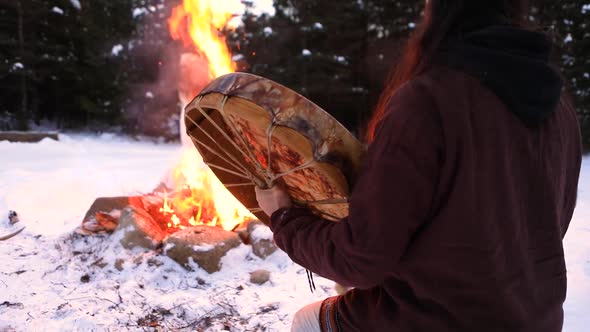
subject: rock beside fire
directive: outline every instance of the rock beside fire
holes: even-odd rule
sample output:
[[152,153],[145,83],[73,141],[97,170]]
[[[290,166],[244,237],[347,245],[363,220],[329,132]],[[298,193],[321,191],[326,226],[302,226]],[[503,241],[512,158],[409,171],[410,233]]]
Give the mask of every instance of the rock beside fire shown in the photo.
[[254,284],[262,285],[270,280],[270,273],[268,270],[260,269],[250,273],[250,282]]
[[267,258],[269,256],[274,253],[278,249],[274,243],[272,231],[265,225],[261,222],[252,222],[248,224],[248,234],[249,240],[252,246],[252,250],[255,255],[263,259]]
[[219,271],[221,266],[220,262],[222,257],[230,250],[240,245],[241,241],[239,237],[236,233],[223,230],[222,228],[202,225],[184,229],[177,232],[172,235],[166,240],[165,249],[165,254],[186,268],[190,268],[189,257],[202,268],[209,273],[213,273]]
[[157,223],[145,210],[132,206],[128,206],[122,210],[117,229],[124,234],[120,241],[122,246],[129,249],[138,246],[148,249],[156,249],[161,246],[166,234]]
[[251,241],[250,234],[252,230],[253,230],[255,225],[264,225],[262,222],[256,219],[246,219],[241,223],[234,228],[233,231],[237,233],[244,244],[251,245]]

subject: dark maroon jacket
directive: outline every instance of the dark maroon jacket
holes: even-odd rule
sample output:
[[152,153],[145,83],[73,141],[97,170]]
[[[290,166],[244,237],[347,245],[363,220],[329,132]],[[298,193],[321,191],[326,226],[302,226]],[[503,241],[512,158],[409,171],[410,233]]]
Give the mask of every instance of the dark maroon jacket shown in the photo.
[[[303,209],[283,209],[273,213],[271,226],[277,244],[297,263],[322,276],[355,288],[333,301],[337,323],[333,331],[561,331],[563,319],[563,304],[566,294],[566,271],[562,241],[574,211],[581,158],[580,138],[575,111],[559,100],[561,82],[547,64],[548,50],[540,50],[525,42],[506,46],[516,57],[514,66],[493,71],[478,64],[479,58],[462,67],[452,61],[432,68],[398,90],[367,154],[362,172],[350,198],[350,216],[337,223],[322,220]],[[469,58],[471,51],[459,48],[448,51],[451,59]],[[527,68],[521,61],[544,67],[544,71]],[[528,47],[515,53],[510,47]],[[500,45],[483,45],[497,51]],[[527,69],[537,77],[526,77]],[[495,60],[483,59],[485,66]],[[525,41],[536,38],[531,34]]]

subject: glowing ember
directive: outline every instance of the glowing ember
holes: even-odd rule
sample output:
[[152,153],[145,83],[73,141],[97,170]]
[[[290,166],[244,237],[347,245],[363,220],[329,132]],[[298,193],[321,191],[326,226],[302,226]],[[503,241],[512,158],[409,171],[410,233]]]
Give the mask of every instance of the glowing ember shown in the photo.
[[[172,14],[168,21],[171,36],[176,40],[180,40],[189,52],[181,56],[181,76],[179,84],[179,95],[184,106],[212,79],[224,74],[234,72],[236,68],[221,31],[226,28],[231,19],[243,11],[244,6],[240,0],[183,0],[182,4],[173,9]],[[168,184],[177,191],[172,195],[165,194],[163,206],[159,211],[169,218],[167,225],[171,229],[176,229],[203,224],[222,227],[229,231],[246,219],[255,218],[223,185],[203,162],[201,157],[190,141],[183,139],[183,153],[181,161],[171,174]],[[184,133],[183,120],[181,116],[181,132]],[[202,69],[206,63],[207,71]]]

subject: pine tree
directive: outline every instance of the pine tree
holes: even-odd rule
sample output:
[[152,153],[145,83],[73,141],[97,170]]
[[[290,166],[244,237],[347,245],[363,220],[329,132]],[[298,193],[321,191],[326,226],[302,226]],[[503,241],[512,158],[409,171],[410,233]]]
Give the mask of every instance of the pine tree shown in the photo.
[[0,7],[0,44],[4,47],[0,47],[0,57],[5,60],[0,63],[0,94],[2,118],[1,129],[19,129],[24,130],[28,129],[28,122],[31,117],[31,104],[30,100],[31,92],[34,88],[35,71],[33,65],[35,61],[34,51],[35,47],[34,23],[42,14],[42,9],[38,8],[38,1],[26,0],[20,0],[12,2],[3,3]]
[[0,72],[8,74],[0,76],[3,88],[1,94],[3,109],[8,118],[16,118],[19,122],[6,121],[6,129],[26,129],[31,122],[38,124],[43,119],[51,120],[61,128],[82,127],[98,122],[110,125],[115,123],[120,111],[120,104],[117,99],[122,97],[124,84],[119,80],[123,62],[111,57],[111,40],[128,36],[134,27],[130,23],[131,7],[129,2],[100,0],[80,3],[68,0],[19,0],[14,2],[3,3],[0,7],[0,24],[7,28],[0,36],[0,42],[7,46],[0,51],[6,60],[0,66]]
[[234,52],[239,52],[251,66],[249,71],[285,84],[306,96],[329,112],[353,131],[359,130],[366,121],[381,91],[387,73],[394,62],[396,45],[399,50],[403,42],[391,43],[396,39],[404,39],[414,26],[421,7],[414,2],[403,4],[385,1],[363,1],[349,0],[336,2],[277,0],[275,4],[276,14],[271,17],[246,16],[244,26],[234,38]]
[[536,0],[533,4],[531,20],[549,32],[558,48],[558,63],[562,69],[566,84],[566,88],[571,96],[579,116],[583,138],[587,148],[590,148],[590,57],[587,56],[590,52],[590,4],[583,0],[552,1],[548,0]]

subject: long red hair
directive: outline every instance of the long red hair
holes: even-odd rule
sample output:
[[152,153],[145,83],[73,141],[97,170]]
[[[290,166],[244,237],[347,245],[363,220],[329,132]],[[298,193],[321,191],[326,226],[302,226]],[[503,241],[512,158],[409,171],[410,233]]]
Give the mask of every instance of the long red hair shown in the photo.
[[488,20],[492,17],[497,17],[508,23],[524,27],[528,14],[528,0],[427,0],[422,21],[416,30],[410,37],[407,43],[405,51],[391,72],[385,84],[385,88],[380,97],[366,131],[366,139],[369,143],[373,141],[376,127],[383,118],[390,102],[398,88],[427,69],[433,62],[436,53],[449,36],[459,33],[467,26],[482,20]]

